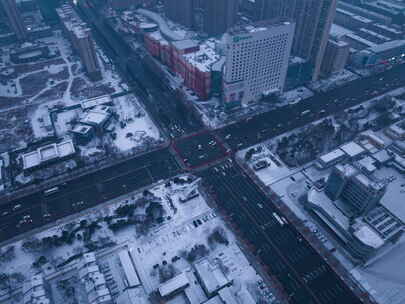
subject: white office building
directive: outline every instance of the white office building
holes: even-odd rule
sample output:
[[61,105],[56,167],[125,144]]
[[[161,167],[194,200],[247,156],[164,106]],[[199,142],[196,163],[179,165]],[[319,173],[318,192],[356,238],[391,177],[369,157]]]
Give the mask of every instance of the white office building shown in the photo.
[[287,72],[288,64],[293,38],[295,28],[295,24],[290,22],[271,22],[267,21],[253,25],[234,28],[224,35],[225,49],[226,59],[223,74],[223,99],[226,106],[230,106],[242,104],[247,104],[255,102],[264,96],[269,94],[282,93]]

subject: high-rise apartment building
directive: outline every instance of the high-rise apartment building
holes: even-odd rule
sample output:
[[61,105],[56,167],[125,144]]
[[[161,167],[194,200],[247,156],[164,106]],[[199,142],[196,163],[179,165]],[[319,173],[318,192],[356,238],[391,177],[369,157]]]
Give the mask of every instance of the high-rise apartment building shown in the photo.
[[25,40],[27,35],[26,34],[26,29],[23,22],[21,15],[18,9],[16,4],[16,0],[0,0],[4,10],[5,14],[7,17],[10,28],[13,30],[19,40]]
[[256,8],[254,18],[260,20],[278,18],[288,18],[292,20],[296,23],[296,28],[292,52],[293,54],[311,62],[313,69],[313,80],[318,79],[324,54],[329,36],[329,34],[336,10],[337,0],[256,0],[255,3]]
[[237,19],[237,15],[239,6],[239,0],[204,0],[201,7],[203,14],[203,31],[211,36],[215,36],[220,35],[224,33],[230,28],[235,25]]
[[89,78],[93,80],[98,80],[102,77],[100,68],[95,48],[93,39],[91,33],[91,29],[83,22],[70,5],[65,4],[60,7],[56,9],[58,15],[64,27],[64,32],[68,37],[81,59],[83,65]]
[[246,104],[257,101],[265,95],[282,92],[286,76],[295,27],[293,22],[274,22],[267,21],[258,23],[254,26],[241,27],[237,27],[226,33],[224,37],[225,47],[225,59],[223,79],[223,97],[225,105],[231,107],[234,105]]
[[325,192],[330,199],[333,200],[341,199],[358,215],[366,213],[375,207],[385,193],[386,187],[384,183],[377,181],[361,172],[356,168],[351,165],[339,165],[334,168],[329,177],[325,188]]
[[188,27],[192,27],[194,24],[194,6],[195,0],[164,0],[164,9],[166,17],[174,22],[181,24]]
[[330,39],[328,42],[322,64],[321,71],[323,75],[329,75],[333,73],[339,72],[343,70],[347,62],[350,52],[350,48],[349,44],[343,41],[337,41]]

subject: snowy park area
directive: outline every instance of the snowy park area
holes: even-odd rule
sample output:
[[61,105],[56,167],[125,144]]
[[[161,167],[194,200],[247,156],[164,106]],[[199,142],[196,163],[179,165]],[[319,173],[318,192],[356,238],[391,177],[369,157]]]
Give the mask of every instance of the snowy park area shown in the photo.
[[[79,281],[72,282],[79,274],[78,263],[84,253],[90,251],[95,252],[100,265],[101,272],[111,270],[116,254],[124,248],[128,250],[141,285],[137,290],[138,296],[144,295],[143,303],[150,303],[146,296],[154,296],[161,285],[183,273],[190,275],[190,270],[200,261],[212,264],[213,269],[217,269],[230,285],[231,294],[240,301],[248,297],[264,303],[272,303],[273,297],[244,254],[238,241],[225,223],[207,203],[199,185],[199,179],[187,175],[158,183],[140,192],[131,193],[84,212],[75,218],[62,220],[54,226],[3,246],[0,253],[0,263],[2,267],[0,283],[3,292],[0,296],[0,304],[22,303],[22,282],[41,272],[46,281],[52,286],[52,298],[71,303],[89,303],[83,298]],[[211,296],[204,293],[202,287],[198,284],[185,291],[204,301]],[[184,295],[174,294],[169,303],[181,303]],[[74,286],[74,291],[67,297],[66,283]],[[112,297],[118,297],[124,290],[117,290]]]
[[52,101],[58,100],[67,105],[81,99],[103,94],[110,94],[121,91],[127,88],[106,58],[100,49],[96,46],[96,51],[98,55],[98,59],[102,72],[102,80],[95,82],[91,82],[86,75],[82,65],[78,56],[72,51],[72,47],[68,40],[62,35],[60,31],[55,31],[53,36],[40,39],[35,44],[28,47],[47,47],[53,50],[53,55],[48,58],[44,58],[28,63],[21,63],[15,64],[10,61],[10,53],[16,50],[18,46],[12,46],[2,52],[2,60],[0,66],[0,109],[10,108],[20,106],[26,104],[41,104]]
[[[17,51],[21,46],[15,45],[2,49],[0,53],[0,137],[0,153],[8,150],[23,147],[36,139],[53,135],[53,131],[47,114],[48,110],[56,105],[61,107],[75,104],[85,99],[104,94],[111,94],[128,89],[117,74],[100,49],[96,46],[99,61],[102,71],[103,79],[92,83],[87,77],[78,56],[73,53],[70,43],[59,31],[55,31],[53,36],[40,39],[34,44],[26,44],[22,46],[27,48],[40,47],[48,47],[53,55],[27,63],[13,63],[10,59],[10,54]],[[33,120],[37,122],[30,124]]]

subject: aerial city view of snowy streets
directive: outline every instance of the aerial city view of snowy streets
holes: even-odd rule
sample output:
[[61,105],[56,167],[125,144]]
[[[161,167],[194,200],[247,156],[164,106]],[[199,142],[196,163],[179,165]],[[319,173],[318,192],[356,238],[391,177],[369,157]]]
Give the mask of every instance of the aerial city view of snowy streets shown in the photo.
[[[209,206],[206,195],[200,185],[200,179],[189,175],[184,175],[157,183],[148,188],[123,196],[84,212],[73,219],[67,218],[52,226],[11,241],[1,250],[0,261],[3,271],[10,274],[7,294],[3,294],[0,302],[6,304],[19,303],[27,289],[35,287],[46,295],[50,291],[55,303],[91,303],[92,297],[101,296],[122,303],[153,303],[164,300],[170,303],[205,303],[210,297],[213,304],[222,299],[228,301],[237,299],[243,303],[272,303],[274,297],[244,252],[245,246],[230,230],[217,211]],[[96,286],[98,295],[85,292]],[[135,302],[126,302],[132,297]]]

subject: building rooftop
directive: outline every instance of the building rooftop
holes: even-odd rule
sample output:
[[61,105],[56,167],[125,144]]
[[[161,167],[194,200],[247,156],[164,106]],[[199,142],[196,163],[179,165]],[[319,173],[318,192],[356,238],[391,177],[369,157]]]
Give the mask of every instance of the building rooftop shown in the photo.
[[387,189],[380,201],[380,204],[385,207],[388,211],[399,219],[404,225],[405,223],[405,175],[393,168],[387,167],[383,167],[375,172],[374,175],[378,178],[388,180]]
[[352,18],[362,22],[364,23],[368,23],[369,24],[373,22],[373,21],[369,19],[358,15],[343,9],[337,7],[336,12],[339,13],[352,17]]
[[83,118],[80,121],[81,123],[90,125],[95,126],[100,126],[104,124],[111,116],[111,111],[110,107],[106,106],[102,106],[98,105],[89,111],[85,113]]
[[207,259],[202,259],[193,264],[197,274],[201,281],[201,283],[208,294],[214,293],[215,291],[229,283],[229,281],[221,269],[217,264],[213,264]]
[[378,45],[370,46],[369,50],[374,53],[377,54],[382,53],[394,48],[400,47],[404,47],[405,50],[405,40],[391,40],[393,41],[386,42]]
[[360,155],[366,151],[358,144],[354,142],[350,142],[340,147],[340,149],[344,151],[348,156],[352,158],[357,156]]
[[138,13],[149,18],[158,24],[159,28],[161,32],[165,38],[171,41],[175,41],[184,40],[186,37],[186,32],[177,30],[174,30],[169,27],[169,25],[165,19],[157,13],[144,9],[136,9],[137,13]]
[[377,168],[375,165],[376,160],[370,156],[365,156],[367,157],[364,157],[357,162],[361,170],[366,172],[370,174],[374,172]]
[[373,47],[377,47],[379,45],[375,43],[361,37],[360,36],[353,33],[349,33],[344,35],[344,37],[345,37],[360,43],[366,47],[370,47],[369,48]]
[[192,48],[195,48],[199,46],[198,41],[190,39],[184,39],[186,40],[181,40],[172,42],[172,44],[176,49],[180,50],[184,50]]
[[182,273],[174,277],[166,282],[161,284],[159,288],[159,292],[162,297],[168,296],[174,292],[186,287],[189,285],[189,281],[187,276],[185,272]]
[[353,34],[353,31],[350,30],[346,28],[336,24],[332,24],[332,25],[330,33],[333,36],[339,37],[343,36],[347,34]]
[[272,20],[267,20],[261,21],[247,25],[235,26],[227,31],[231,35],[237,35],[246,34],[264,31],[271,29],[273,27],[288,26],[286,25],[293,26],[294,26],[294,22],[286,21],[288,20],[284,20],[270,19]]
[[127,250],[124,250],[120,251],[118,255],[119,255],[120,262],[124,271],[126,279],[128,286],[126,287],[135,287],[140,285],[141,283],[135,269],[134,265],[130,256]]
[[221,57],[215,50],[215,46],[207,42],[205,43],[200,45],[200,47],[199,51],[183,55],[187,62],[194,66],[199,70],[203,72],[207,72],[211,71],[212,66],[221,59]]
[[[229,286],[218,291],[218,294],[220,298],[224,304],[239,304],[239,303],[235,297]],[[247,302],[246,304],[248,304]]]
[[349,220],[345,214],[331,201],[324,191],[318,191],[312,188],[308,193],[308,201],[316,205],[326,212],[338,225],[346,231],[350,225]]
[[363,224],[358,227],[357,226],[352,234],[365,244],[376,249],[379,248],[385,244],[384,240],[371,228],[367,225]]
[[84,100],[81,102],[81,106],[83,110],[87,110],[87,109],[95,107],[95,106],[108,104],[112,102],[111,96],[109,95],[104,95],[92,98],[91,98]]
[[218,295],[214,297],[205,302],[204,304],[224,304],[220,297]]
[[39,148],[37,150],[23,154],[22,156],[23,162],[23,166],[24,170],[33,168],[47,161],[71,155],[75,153],[75,148],[72,140],[67,140],[60,143],[47,145]]
[[392,159],[392,155],[385,149],[383,149],[378,152],[373,154],[372,156],[373,160],[374,158],[378,163],[383,164]]
[[319,158],[322,162],[326,163],[326,164],[338,159],[345,156],[346,155],[342,150],[338,148],[330,152],[319,157]]
[[392,27],[387,26],[387,25],[377,23],[373,25],[375,26],[375,27],[383,29],[394,34],[400,35],[401,33],[402,35],[402,32]]

